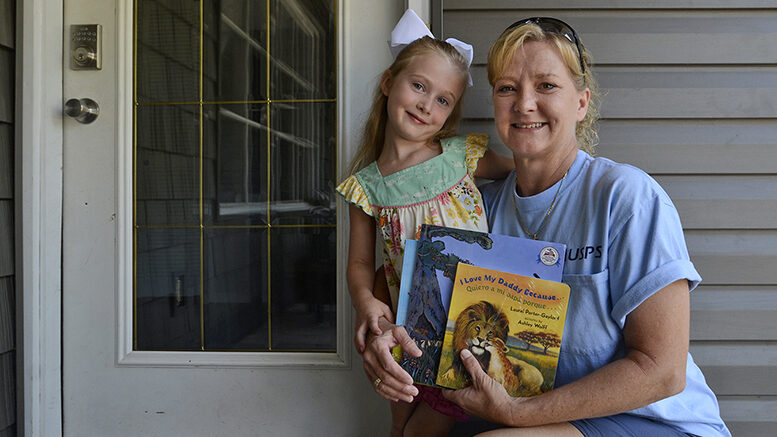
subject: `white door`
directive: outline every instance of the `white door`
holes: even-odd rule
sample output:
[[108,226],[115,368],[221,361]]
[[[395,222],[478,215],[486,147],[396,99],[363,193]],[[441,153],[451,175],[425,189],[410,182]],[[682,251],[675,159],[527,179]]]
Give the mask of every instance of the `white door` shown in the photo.
[[[251,114],[250,107],[268,104],[260,93],[245,103],[203,104],[210,94],[252,83],[250,78],[296,73],[289,62],[271,66],[249,62],[257,57],[233,48],[237,41],[213,39],[215,25],[242,37],[251,50],[261,53],[261,37],[247,34],[241,24],[247,6],[285,13],[266,20],[268,24],[290,19],[307,34],[321,31],[315,20],[304,21],[304,8],[317,2],[245,0],[139,0],[143,22],[135,27],[136,5],[130,0],[66,0],[63,26],[65,44],[63,100],[88,97],[99,103],[100,115],[91,125],[64,118],[62,346],[63,434],[70,436],[141,436],[367,435],[388,428],[388,404],[373,394],[363,374],[360,358],[352,351],[350,305],[346,298],[343,270],[347,229],[341,201],[337,201],[339,213],[329,230],[336,257],[336,298],[330,304],[304,300],[277,313],[265,294],[252,300],[256,280],[248,270],[213,267],[245,256],[262,265],[257,274],[269,275],[263,268],[279,268],[289,290],[281,292],[276,278],[275,306],[321,275],[312,265],[301,265],[293,242],[283,238],[282,231],[296,227],[293,212],[316,201],[325,214],[331,204],[293,192],[314,174],[294,172],[305,156],[277,162],[260,171],[245,148],[252,145],[225,134],[209,134],[213,120],[239,124],[245,131],[267,131],[261,109]],[[278,102],[273,116],[322,102],[337,110],[335,138],[325,150],[288,135],[290,127],[281,134],[303,152],[312,147],[323,161],[335,162],[342,169],[352,154],[361,113],[367,109],[371,84],[387,61],[386,36],[402,11],[403,2],[331,1],[331,5],[338,57],[330,54],[337,80],[334,98]],[[191,190],[193,198],[176,192],[155,217],[195,218],[193,225],[182,226],[177,222],[144,222],[137,217],[150,217],[146,187],[169,183],[174,177],[146,151],[132,155],[135,145],[145,140],[150,130],[158,141],[181,145],[181,137],[200,139],[189,178],[218,177],[220,183],[237,186],[235,195],[209,192],[213,180],[191,187],[178,185],[170,190]],[[70,62],[70,28],[72,24],[102,24],[102,70],[72,70]],[[136,63],[134,30],[149,40],[178,39],[166,69],[153,71],[154,62]],[[309,322],[300,333],[282,324],[297,311],[303,316],[319,309],[326,314],[321,330],[328,333],[328,343],[316,351],[315,335],[319,325]],[[272,235],[272,249],[260,237],[256,246],[240,240],[269,230],[250,226],[272,214],[280,236]],[[283,185],[276,189],[285,197],[268,206],[246,195],[263,183]],[[168,244],[185,233],[195,236],[177,250],[149,260],[149,246]],[[168,34],[170,22],[187,19],[188,12],[204,19],[190,34]],[[245,336],[238,321],[276,326],[274,339],[267,340],[266,332]],[[214,234],[240,228],[252,210],[259,218],[226,239],[231,244],[213,245]],[[238,68],[208,66],[208,50],[226,54]],[[186,63],[192,47],[198,47],[199,76],[185,76]],[[245,161],[219,162],[220,146],[236,148]],[[191,131],[163,114],[168,110],[189,113]],[[264,256],[279,258],[296,256],[296,264],[266,264]],[[226,308],[220,320],[203,310],[205,300],[215,308]],[[216,207],[225,218],[221,223],[202,221]],[[209,89],[209,80],[220,74],[234,75]],[[143,299],[164,301],[153,311],[146,311]],[[310,86],[308,78],[300,76],[294,90]],[[209,290],[220,290],[218,297],[202,295],[205,281]],[[318,232],[315,224],[304,223],[300,232]],[[145,74],[156,75],[164,84],[148,83]],[[254,311],[264,305],[254,321],[243,313]],[[144,174],[143,165],[160,167]],[[146,47],[145,60],[155,55]],[[266,174],[284,171],[283,177]]]

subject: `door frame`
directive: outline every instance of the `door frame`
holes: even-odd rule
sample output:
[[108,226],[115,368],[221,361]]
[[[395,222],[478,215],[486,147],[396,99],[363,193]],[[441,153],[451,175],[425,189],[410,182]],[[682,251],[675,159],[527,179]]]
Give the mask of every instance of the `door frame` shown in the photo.
[[[16,248],[18,368],[18,413],[17,428],[21,436],[55,436],[63,433],[62,352],[62,316],[63,132],[64,121],[62,116],[63,98],[63,43],[66,39],[63,2],[56,0],[17,0],[17,42],[15,150]],[[354,20],[357,7],[341,0],[339,8],[339,63],[341,85],[348,79],[365,80],[371,79],[388,58],[386,53],[370,50],[359,50],[363,63],[349,53],[362,42],[353,41],[355,33],[368,32],[367,24]],[[340,137],[339,159],[341,166],[358,146],[353,138],[359,131],[359,115],[368,109],[355,91],[348,92],[341,86],[338,130]],[[338,364],[347,369],[352,365],[350,338],[338,339],[345,343]],[[350,312],[346,293],[343,311],[345,317],[340,323],[350,324]],[[385,10],[401,16],[400,3],[383,6]],[[127,25],[118,19],[106,24],[119,28]],[[121,0],[120,8],[133,2]],[[342,275],[343,267],[339,266],[337,274]],[[344,280],[340,278],[339,286],[343,288]],[[341,222],[343,233],[348,228]],[[349,330],[340,328],[346,336]]]
[[16,216],[16,275],[17,315],[19,357],[17,371],[19,376],[18,431],[20,435],[33,436],[62,435],[61,320],[61,281],[63,146],[62,96],[63,34],[63,3],[55,0],[17,0],[17,30],[16,131],[16,175],[15,180]]

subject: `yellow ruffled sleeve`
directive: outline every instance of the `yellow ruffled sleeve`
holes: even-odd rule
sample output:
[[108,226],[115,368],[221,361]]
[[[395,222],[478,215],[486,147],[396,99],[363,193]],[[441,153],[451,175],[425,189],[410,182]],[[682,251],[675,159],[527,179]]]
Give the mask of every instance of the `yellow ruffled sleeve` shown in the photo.
[[336,189],[345,199],[347,201],[359,207],[368,215],[372,217],[376,216],[373,208],[370,204],[365,191],[355,175],[352,175],[340,184]]
[[465,161],[467,166],[467,170],[470,175],[473,175],[477,167],[479,161],[483,156],[487,150],[489,137],[487,134],[467,134],[465,141]]

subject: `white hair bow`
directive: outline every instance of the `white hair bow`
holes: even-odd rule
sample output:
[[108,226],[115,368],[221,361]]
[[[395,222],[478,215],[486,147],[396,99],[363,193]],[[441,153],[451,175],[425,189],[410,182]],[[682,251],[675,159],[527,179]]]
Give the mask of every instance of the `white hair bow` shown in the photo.
[[[434,37],[426,25],[412,9],[407,9],[391,33],[391,39],[389,42],[389,47],[394,59],[408,45],[414,41],[425,36]],[[453,46],[467,61],[467,69],[470,66],[473,58],[473,48],[471,45],[454,38],[448,38],[445,41]],[[474,85],[470,74],[468,77],[468,86]]]

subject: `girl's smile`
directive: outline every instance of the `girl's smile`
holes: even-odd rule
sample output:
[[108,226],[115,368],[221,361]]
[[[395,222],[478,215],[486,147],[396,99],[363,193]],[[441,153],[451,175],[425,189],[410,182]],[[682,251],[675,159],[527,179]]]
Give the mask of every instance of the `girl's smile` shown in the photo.
[[407,112],[411,119],[412,120],[421,125],[423,125],[427,124],[421,118],[416,116],[412,113],[411,112]]

